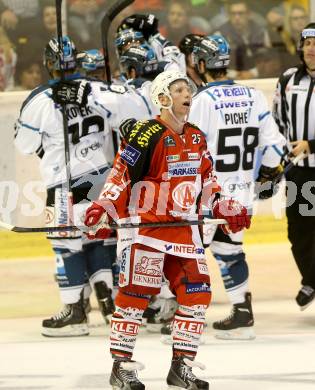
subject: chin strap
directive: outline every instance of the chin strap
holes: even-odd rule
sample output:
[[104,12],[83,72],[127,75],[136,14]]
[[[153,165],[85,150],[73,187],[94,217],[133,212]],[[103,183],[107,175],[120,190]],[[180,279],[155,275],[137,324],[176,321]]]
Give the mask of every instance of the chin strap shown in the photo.
[[188,120],[190,109],[183,121],[177,118],[172,109],[172,107],[169,107],[168,110],[175,121],[175,122],[181,126],[185,126],[184,125]]

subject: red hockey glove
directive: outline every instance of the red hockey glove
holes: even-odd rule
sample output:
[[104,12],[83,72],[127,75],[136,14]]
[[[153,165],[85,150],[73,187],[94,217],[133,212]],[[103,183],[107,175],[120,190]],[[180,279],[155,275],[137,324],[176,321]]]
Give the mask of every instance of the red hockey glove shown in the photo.
[[105,239],[111,236],[112,231],[109,227],[109,217],[105,209],[101,203],[92,202],[92,204],[86,211],[84,223],[87,227],[92,227],[92,229],[85,233],[89,239]]
[[250,217],[247,212],[247,209],[243,206],[237,201],[233,200],[219,200],[215,202],[213,209],[213,215],[217,220],[222,218],[227,221],[227,225],[219,225],[225,234],[236,233],[240,231],[245,228],[249,229],[251,222]]

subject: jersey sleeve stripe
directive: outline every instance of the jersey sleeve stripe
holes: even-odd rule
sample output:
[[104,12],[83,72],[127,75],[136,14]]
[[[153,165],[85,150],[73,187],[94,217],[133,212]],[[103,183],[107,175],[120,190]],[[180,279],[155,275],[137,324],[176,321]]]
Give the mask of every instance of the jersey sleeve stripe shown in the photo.
[[216,98],[211,92],[207,91],[206,92],[214,101],[218,100]]
[[272,147],[279,156],[282,157],[283,155],[283,154],[279,148],[275,145],[272,145]]
[[258,120],[261,121],[267,116],[271,114],[271,113],[272,112],[268,111],[264,113],[263,113],[258,116]]
[[108,118],[112,115],[111,111],[108,110],[105,106],[101,104],[96,101],[95,102],[94,101],[95,105],[100,107],[105,111],[106,111],[107,118]]
[[35,131],[39,131],[40,129],[41,128],[36,128],[31,126],[27,124],[22,122],[20,120],[17,122],[19,122],[21,126],[29,129]]

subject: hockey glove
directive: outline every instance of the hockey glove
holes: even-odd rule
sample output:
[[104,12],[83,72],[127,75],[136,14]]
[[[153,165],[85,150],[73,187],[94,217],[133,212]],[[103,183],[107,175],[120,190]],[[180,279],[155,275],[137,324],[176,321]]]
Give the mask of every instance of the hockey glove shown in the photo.
[[227,221],[227,225],[219,225],[225,234],[236,233],[240,231],[245,228],[249,228],[251,223],[251,219],[247,212],[247,209],[243,206],[237,201],[233,200],[217,200],[214,204],[213,211],[213,215],[217,220],[222,218]]
[[281,175],[283,171],[283,166],[279,164],[276,168],[272,168],[262,165],[260,168],[257,180],[256,178],[255,192],[259,199],[264,200],[270,198],[278,192],[279,188],[279,183],[281,179]]
[[133,14],[125,19],[120,27],[121,28],[125,29],[126,28],[131,28],[137,31],[141,31],[143,35],[145,40],[147,40],[152,36],[158,33],[158,19],[152,14],[146,14],[148,15],[140,14]]
[[67,104],[72,104],[80,106],[86,106],[88,101],[88,96],[91,91],[90,83],[86,80],[82,80],[80,81],[61,81],[57,83],[52,86],[52,97],[55,103],[62,104],[62,105]]
[[103,204],[99,201],[98,203],[94,202],[92,204],[86,211],[84,223],[87,227],[91,228],[85,235],[90,239],[105,239],[110,237],[113,231],[109,227],[109,217],[105,209]]

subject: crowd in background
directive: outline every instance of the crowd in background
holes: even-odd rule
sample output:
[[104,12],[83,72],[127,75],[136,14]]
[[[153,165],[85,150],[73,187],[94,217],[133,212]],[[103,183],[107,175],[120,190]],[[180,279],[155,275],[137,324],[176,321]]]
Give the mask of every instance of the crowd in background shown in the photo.
[[[114,36],[115,27],[122,18],[133,13],[154,13],[159,19],[160,32],[176,45],[186,33],[212,34],[217,32],[226,37],[231,46],[231,62],[229,78],[241,79],[277,77],[282,71],[299,63],[297,47],[301,30],[309,22],[308,1],[249,0],[137,0],[114,21],[110,36]],[[56,35],[55,0],[0,0],[0,91],[32,89],[48,79],[42,64],[43,49],[51,37]],[[105,11],[115,0],[67,0],[67,30],[79,50],[101,47],[100,23]],[[112,45],[110,57],[113,69],[118,68],[114,47]]]

